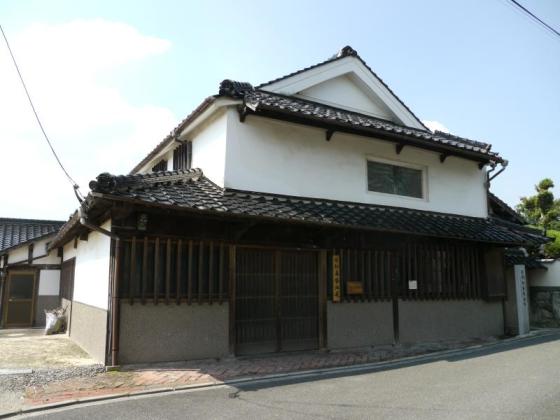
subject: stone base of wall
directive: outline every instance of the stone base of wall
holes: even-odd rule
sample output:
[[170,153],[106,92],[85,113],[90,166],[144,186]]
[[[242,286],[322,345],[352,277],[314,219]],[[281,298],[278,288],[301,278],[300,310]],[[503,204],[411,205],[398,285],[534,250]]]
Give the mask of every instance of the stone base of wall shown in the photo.
[[530,287],[530,320],[532,326],[541,327],[560,327],[560,287]]
[[481,300],[452,300],[430,301],[401,301],[399,303],[399,316],[400,342],[405,343],[413,343],[474,338],[494,336],[504,335],[504,323],[502,302],[488,302]]
[[70,319],[69,337],[93,357],[99,363],[105,363],[107,328],[107,321],[108,311],[75,301],[73,301]]
[[130,304],[123,302],[120,307],[120,338],[119,363],[124,364],[180,361],[192,359],[215,358],[226,357],[229,353],[229,310],[227,304],[177,305]]
[[392,344],[393,340],[392,302],[367,302],[345,303],[335,303],[329,302],[327,305],[327,347],[330,349],[335,349]]
[[46,322],[45,310],[58,308],[60,305],[60,300],[59,296],[37,296],[35,304],[35,313],[33,325],[35,327],[44,327]]

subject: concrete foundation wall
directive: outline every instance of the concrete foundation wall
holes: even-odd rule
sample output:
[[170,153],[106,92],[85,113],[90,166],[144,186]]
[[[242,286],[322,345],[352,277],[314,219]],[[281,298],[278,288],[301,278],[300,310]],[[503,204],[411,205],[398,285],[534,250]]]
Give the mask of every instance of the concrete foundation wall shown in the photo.
[[35,314],[34,319],[33,326],[37,327],[41,327],[45,326],[46,318],[44,310],[47,309],[54,309],[60,306],[60,298],[57,296],[37,296],[35,304]]
[[106,342],[107,332],[107,318],[108,314],[106,310],[87,305],[77,301],[73,301],[72,305],[70,331],[69,336],[86,351],[97,361],[101,363],[105,363]]
[[336,303],[328,302],[327,307],[327,347],[331,349],[370,346],[374,345],[393,344],[392,302]]
[[229,353],[229,312],[227,304],[201,305],[172,305],[134,304],[122,303],[120,309],[120,343],[119,362],[123,364],[188,360],[193,359],[226,357]]
[[462,339],[479,337],[503,335],[504,331],[504,323],[502,302],[487,302],[482,300],[440,301],[400,301],[399,303],[399,314],[400,342],[407,343]]

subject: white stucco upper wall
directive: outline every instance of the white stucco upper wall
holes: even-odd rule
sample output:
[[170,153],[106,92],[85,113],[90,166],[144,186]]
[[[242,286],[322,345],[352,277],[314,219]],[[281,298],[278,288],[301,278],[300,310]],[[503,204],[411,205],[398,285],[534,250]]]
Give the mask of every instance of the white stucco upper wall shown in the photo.
[[364,87],[364,83],[360,80],[350,74],[345,74],[312,86],[298,93],[296,96],[324,104],[370,115],[381,118],[398,122],[398,120],[383,102],[370,90]]
[[205,122],[196,132],[189,136],[192,141],[192,167],[202,169],[205,176],[218,185],[223,187],[224,183],[226,156],[227,113],[227,108],[221,108],[214,117]]
[[529,285],[535,287],[560,287],[560,260],[554,260],[550,261],[542,261],[542,263],[548,270],[537,269],[529,270]]
[[8,264],[21,263],[27,263],[28,259],[29,246],[33,243],[33,259],[32,264],[60,264],[60,259],[58,256],[58,251],[55,249],[48,252],[47,247],[48,243],[53,239],[54,235],[30,242],[14,248],[8,251]]
[[39,280],[38,295],[41,296],[59,296],[60,274],[60,270],[40,270]]
[[[230,109],[228,116],[228,133],[226,157],[225,186],[229,188],[290,195],[395,206],[480,217],[487,217],[487,201],[484,183],[484,171],[479,169],[476,162],[454,157],[447,158],[443,164],[439,159],[440,154],[406,146],[398,156],[393,143],[358,136],[335,133],[330,142],[325,141],[325,130],[253,116],[248,116],[244,123],[240,123],[236,109]],[[397,163],[419,165],[425,170],[426,190],[425,200],[371,192],[367,188],[367,158],[379,159]]]
[[[65,261],[75,257],[74,293],[73,299],[79,302],[92,306],[106,310],[108,306],[110,251],[111,238],[98,232],[90,232],[87,241],[77,240],[77,249],[73,245],[74,241],[67,242],[63,249],[63,258]],[[100,226],[110,232],[111,226],[111,221],[109,220]]]

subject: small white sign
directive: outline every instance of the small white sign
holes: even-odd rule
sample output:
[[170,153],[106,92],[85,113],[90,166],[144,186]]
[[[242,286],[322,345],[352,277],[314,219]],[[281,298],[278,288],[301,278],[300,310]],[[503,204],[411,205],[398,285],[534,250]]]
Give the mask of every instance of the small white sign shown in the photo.
[[417,280],[409,280],[408,282],[408,286],[409,290],[417,290]]

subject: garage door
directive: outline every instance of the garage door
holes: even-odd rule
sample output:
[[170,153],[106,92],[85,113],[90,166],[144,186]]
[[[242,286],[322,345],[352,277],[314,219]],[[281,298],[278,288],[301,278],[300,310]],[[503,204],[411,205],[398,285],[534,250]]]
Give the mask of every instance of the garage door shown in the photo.
[[249,354],[284,351],[309,350],[318,348],[318,254],[313,251],[259,249],[255,248],[238,248],[237,252],[235,290],[235,349],[237,354]]

